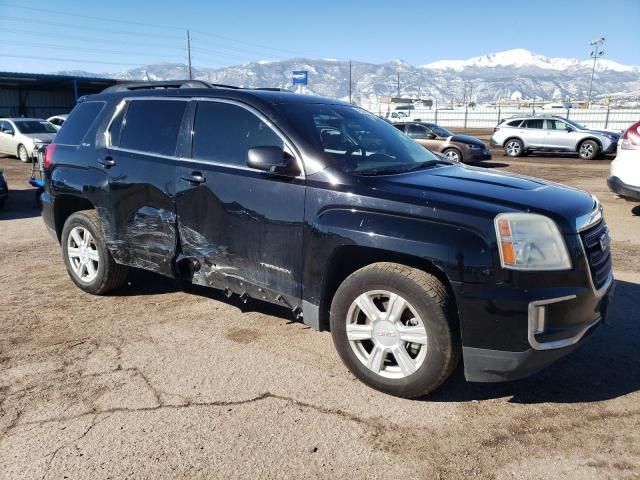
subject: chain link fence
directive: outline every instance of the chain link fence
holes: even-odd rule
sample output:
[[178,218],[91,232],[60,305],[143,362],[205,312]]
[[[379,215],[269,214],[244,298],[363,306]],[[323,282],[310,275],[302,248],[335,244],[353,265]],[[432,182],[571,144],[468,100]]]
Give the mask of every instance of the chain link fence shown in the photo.
[[[391,121],[414,120],[436,123],[446,127],[477,128],[492,128],[505,119],[516,116],[541,115],[557,115],[577,122],[589,128],[601,129],[624,130],[640,119],[640,110],[601,108],[594,109],[560,108],[543,109],[539,107],[529,107],[523,108],[511,107],[473,108],[469,107],[449,108],[418,108],[407,110],[394,110],[397,105],[389,104],[380,104],[368,109],[373,113]],[[391,118],[394,111],[396,118]]]

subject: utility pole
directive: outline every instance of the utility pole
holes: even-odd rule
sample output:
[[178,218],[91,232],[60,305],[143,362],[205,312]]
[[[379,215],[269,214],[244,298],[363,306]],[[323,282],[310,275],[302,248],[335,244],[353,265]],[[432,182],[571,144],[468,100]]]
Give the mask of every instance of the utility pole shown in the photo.
[[397,75],[397,97],[400,98],[400,73],[398,70]]
[[604,55],[604,50],[601,48],[605,41],[605,37],[601,37],[598,39],[592,41],[588,44],[594,48],[590,53],[590,55],[593,59],[593,65],[592,70],[589,90],[587,102],[587,108],[590,108],[590,104],[592,92],[592,88],[595,70],[596,62],[598,58]]
[[192,70],[191,53],[191,42],[190,33],[188,29],[187,30],[187,41],[188,59],[189,79],[192,80],[193,78]]
[[349,60],[349,103],[352,103],[352,62],[353,61]]

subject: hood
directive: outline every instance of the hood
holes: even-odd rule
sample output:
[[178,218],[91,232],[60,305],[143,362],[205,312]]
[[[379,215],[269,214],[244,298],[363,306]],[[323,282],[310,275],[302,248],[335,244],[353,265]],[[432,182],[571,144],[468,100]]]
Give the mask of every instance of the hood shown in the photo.
[[56,134],[54,133],[36,133],[32,134],[21,134],[24,136],[36,141],[43,143],[51,143]]
[[450,138],[452,142],[457,142],[469,144],[473,144],[477,145],[484,146],[484,142],[475,137],[466,135],[455,135],[451,137]]
[[587,129],[582,130],[586,132],[598,134],[603,135],[619,137],[621,136],[621,133],[619,132],[608,130]]
[[577,218],[594,211],[594,199],[589,193],[570,187],[535,178],[505,173],[495,173],[482,168],[453,165],[439,168],[428,169],[404,174],[375,177],[376,188],[393,195],[403,197],[410,203],[420,203],[431,200],[443,202],[455,208],[467,209],[476,207],[494,214],[511,211],[518,211],[539,213],[553,218],[564,233],[576,233],[575,222]]

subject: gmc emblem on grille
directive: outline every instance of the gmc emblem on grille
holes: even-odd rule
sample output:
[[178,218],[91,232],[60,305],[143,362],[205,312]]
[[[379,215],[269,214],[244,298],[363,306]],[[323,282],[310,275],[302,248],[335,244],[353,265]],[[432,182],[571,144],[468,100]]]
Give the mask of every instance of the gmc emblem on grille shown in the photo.
[[601,251],[605,251],[610,245],[611,241],[610,237],[608,234],[608,230],[605,230],[600,237],[599,240]]

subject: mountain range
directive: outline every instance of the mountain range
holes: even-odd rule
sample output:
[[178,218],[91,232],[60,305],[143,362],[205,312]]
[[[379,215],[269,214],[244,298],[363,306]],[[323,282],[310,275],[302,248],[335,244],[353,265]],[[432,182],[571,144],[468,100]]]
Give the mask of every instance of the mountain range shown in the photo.
[[[579,101],[587,98],[593,63],[589,60],[545,57],[523,49],[514,49],[464,60],[442,60],[416,67],[400,59],[381,64],[352,61],[352,97],[356,103],[372,102],[379,95],[398,96],[398,73],[401,97],[436,99],[440,102],[460,102],[466,98],[478,103],[506,100],[534,100]],[[291,82],[291,70],[308,70],[309,83],[304,92],[336,98],[349,99],[349,62],[332,59],[293,58],[281,61],[261,61],[215,69],[198,67],[193,69],[194,78],[216,83],[250,87],[275,87],[293,89]],[[599,58],[593,83],[593,97],[610,97],[619,101],[629,98],[637,99],[640,88],[640,67],[626,65]],[[66,71],[57,73],[136,80],[168,80],[188,78],[188,66],[177,63],[157,63],[115,73],[99,74],[81,71]]]

